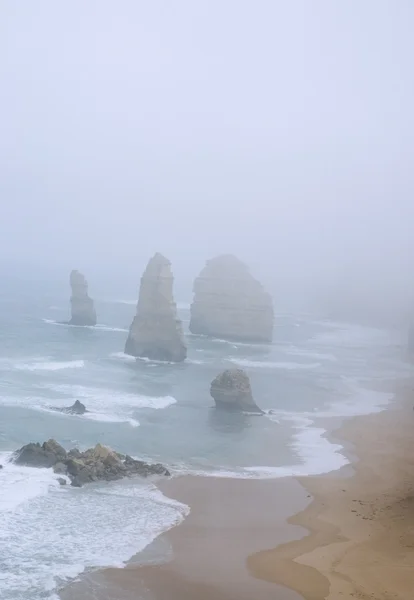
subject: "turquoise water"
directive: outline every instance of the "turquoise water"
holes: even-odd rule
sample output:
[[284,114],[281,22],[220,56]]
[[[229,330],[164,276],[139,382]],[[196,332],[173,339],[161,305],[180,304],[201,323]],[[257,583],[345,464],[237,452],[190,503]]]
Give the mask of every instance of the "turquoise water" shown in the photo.
[[[42,441],[52,436],[67,447],[88,447],[100,442],[122,452],[167,464],[174,473],[186,472],[227,477],[270,477],[327,472],[346,463],[339,446],[331,445],[323,436],[327,417],[344,417],[383,409],[392,397],[382,390],[384,382],[410,375],[411,367],[404,362],[403,339],[399,333],[322,321],[301,315],[277,315],[274,342],[271,346],[235,344],[188,334],[189,307],[179,302],[179,312],[187,332],[188,361],[178,365],[135,360],[122,354],[127,331],[135,311],[134,299],[103,297],[96,299],[99,325],[94,329],[72,327],[55,323],[68,317],[66,290],[49,288],[47,292],[35,293],[32,286],[21,283],[2,292],[0,299],[0,462],[5,466],[0,472],[0,600],[34,600],[53,598],[58,585],[88,568],[123,563],[154,539],[157,534],[185,518],[189,508],[164,497],[151,482],[131,481],[88,486],[80,490],[60,488],[52,472],[12,466],[8,461],[9,453],[28,441]],[[215,410],[209,394],[209,384],[220,369],[233,366],[245,368],[250,376],[256,402],[271,413],[263,417],[223,414]],[[53,412],[52,406],[69,406],[78,398],[91,412],[81,417]]]

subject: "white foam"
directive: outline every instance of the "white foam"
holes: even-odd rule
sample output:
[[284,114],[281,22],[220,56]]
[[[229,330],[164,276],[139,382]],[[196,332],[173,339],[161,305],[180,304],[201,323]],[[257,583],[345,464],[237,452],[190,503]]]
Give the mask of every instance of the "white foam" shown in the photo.
[[82,368],[85,366],[84,360],[72,360],[70,361],[38,361],[30,363],[26,363],[16,364],[15,368],[19,370],[30,371],[53,371],[65,369]]
[[127,332],[130,330],[126,328],[113,327],[108,325],[101,324],[97,324],[97,325],[93,327],[92,326],[89,328],[94,329],[99,331],[103,331],[122,332]]
[[321,366],[320,363],[299,363],[279,361],[259,361],[237,358],[233,357],[226,359],[237,365],[248,368],[277,369],[295,370],[298,369],[315,369]]
[[44,599],[50,600],[55,597],[56,585],[69,578],[74,578],[87,568],[100,567],[122,567],[136,553],[142,550],[160,534],[182,521],[190,510],[187,506],[165,497],[152,485],[145,484],[138,480],[128,480],[111,484],[90,485],[80,489],[50,485],[48,494],[34,497],[28,502],[24,502],[11,511],[0,513],[0,521],[2,546],[8,549],[2,560],[2,568],[0,576],[0,598],[9,598],[37,600]]
[[87,412],[81,417],[91,420],[110,423],[123,423],[127,422],[133,427],[139,427],[140,425],[139,421],[135,419],[131,418],[126,418],[121,416],[104,414],[105,413],[97,413]]
[[35,410],[41,410],[39,411],[50,413],[57,417],[73,419],[87,419],[93,421],[108,423],[127,423],[133,427],[140,427],[138,419],[130,418],[126,415],[108,414],[100,412],[91,412],[89,411],[81,415],[58,411],[52,407],[41,404],[32,404],[26,408],[29,408]]
[[16,465],[8,461],[12,458],[12,452],[0,452],[0,464],[4,466],[0,471],[0,513],[14,510],[20,505],[27,502],[36,497],[47,494],[51,486],[55,488],[58,484],[56,477],[50,469],[39,469]]
[[133,305],[136,306],[137,304],[137,299],[114,299],[112,300],[107,300],[106,302],[110,303],[119,304]]
[[[142,409],[163,410],[176,403],[176,399],[171,396],[150,396],[128,393],[123,393],[113,390],[66,384],[36,384],[36,388],[51,390],[59,396],[55,398],[40,396],[26,396],[0,395],[0,404],[7,406],[23,406],[29,410],[45,411],[59,418],[80,419],[86,419],[108,423],[127,423],[133,427],[138,427],[140,423],[136,416],[136,411]],[[88,412],[82,415],[74,415],[56,411],[55,407],[63,408],[72,405],[76,400],[81,400],[86,406]]]
[[255,342],[246,342],[231,340],[233,341],[214,337],[210,338],[209,336],[205,335],[201,335],[197,334],[197,337],[201,337],[205,338],[214,343],[228,344],[235,348],[240,347],[264,348],[262,347],[268,348],[268,344],[259,343]]
[[68,323],[55,321],[50,319],[43,318],[42,321],[48,324],[64,327],[72,327],[82,329],[88,329],[96,331],[124,332],[128,332],[129,330],[125,328],[114,327],[104,324],[98,324],[94,326],[90,325],[75,325]]
[[291,347],[285,348],[286,354],[297,356],[314,359],[321,361],[337,362],[338,360],[334,354],[330,353],[319,352],[301,348]]
[[125,362],[129,362],[134,363],[136,362],[135,357],[128,355],[123,352],[114,352],[109,355],[113,358],[115,358],[121,360]]
[[347,380],[348,392],[354,392],[340,401],[336,401],[324,409],[311,412],[296,413],[277,409],[272,409],[265,412],[265,417],[279,425],[285,422],[290,423],[294,430],[291,443],[291,448],[300,461],[292,465],[280,466],[256,466],[231,469],[227,467],[216,469],[190,469],[183,467],[179,471],[195,475],[225,478],[260,479],[269,479],[293,476],[306,476],[319,475],[338,470],[350,462],[342,452],[344,447],[340,444],[331,442],[326,437],[327,429],[318,425],[318,419],[351,417],[376,413],[385,410],[392,400],[393,394],[375,391],[363,388],[356,382],[352,380]]
[[97,413],[104,412],[107,414],[112,414],[114,410],[127,411],[144,408],[159,409],[164,409],[176,403],[176,399],[171,396],[149,396],[137,394],[121,392],[104,388],[97,388],[78,385],[62,384],[45,384],[37,387],[45,388],[71,397],[69,401],[79,399],[86,404],[87,409]]
[[294,465],[278,466],[254,466],[235,469],[222,468],[209,471],[199,470],[193,472],[193,474],[205,476],[225,478],[254,479],[274,479],[283,477],[319,475],[338,470],[350,462],[341,452],[343,448],[340,444],[334,444],[325,438],[326,430],[320,427],[316,427],[311,419],[283,411],[274,411],[273,415],[265,415],[277,424],[283,421],[291,421],[295,432],[292,437],[291,447],[299,460]]
[[137,362],[146,363],[150,366],[159,365],[177,365],[177,363],[172,361],[165,361],[153,359],[147,358],[149,357],[136,357],[135,359]]

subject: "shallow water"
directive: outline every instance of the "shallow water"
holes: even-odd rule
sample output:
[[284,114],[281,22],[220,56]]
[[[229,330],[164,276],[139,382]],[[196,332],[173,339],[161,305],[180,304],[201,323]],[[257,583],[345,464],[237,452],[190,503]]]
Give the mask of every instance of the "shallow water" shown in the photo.
[[[398,333],[316,320],[306,316],[277,315],[273,346],[234,343],[187,334],[189,360],[179,365],[132,359],[122,354],[128,328],[135,311],[134,300],[96,301],[100,325],[95,328],[78,328],[55,323],[68,317],[67,300],[52,290],[34,300],[29,290],[21,290],[0,298],[0,461],[5,467],[0,472],[0,600],[35,600],[53,598],[57,585],[87,568],[122,564],[160,533],[184,518],[188,508],[164,497],[153,485],[140,480],[88,486],[80,490],[60,487],[51,471],[17,467],[6,462],[10,452],[28,441],[42,441],[52,436],[66,446],[88,447],[99,442],[135,456],[166,463],[173,471],[236,477],[270,477],[327,472],[346,464],[340,448],[324,438],[326,418],[368,413],[382,409],[391,399],[390,393],[378,391],[384,382],[410,375],[411,367],[404,362],[403,342]],[[270,413],[263,417],[223,414],[213,408],[208,385],[221,368],[239,366],[249,371],[256,402]],[[71,405],[77,398],[91,411],[82,417],[53,412],[53,407]],[[186,329],[189,318],[188,305],[178,305]]]

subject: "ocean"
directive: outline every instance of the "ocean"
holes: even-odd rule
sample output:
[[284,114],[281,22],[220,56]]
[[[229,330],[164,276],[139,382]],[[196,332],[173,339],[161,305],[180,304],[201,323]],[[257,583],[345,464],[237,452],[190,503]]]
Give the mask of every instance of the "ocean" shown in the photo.
[[[146,360],[136,360],[123,354],[128,328],[135,312],[135,299],[107,297],[95,298],[99,324],[96,328],[73,327],[56,323],[70,316],[66,289],[35,293],[32,286],[21,283],[0,293],[0,465],[0,600],[56,600],[58,588],[87,570],[105,566],[122,566],[159,534],[184,520],[190,508],[164,496],[153,482],[134,480],[89,485],[79,489],[60,486],[51,470],[20,467],[8,462],[12,452],[30,441],[44,441],[52,436],[66,447],[88,448],[99,442],[136,457],[163,463],[175,474],[187,473],[220,477],[264,478],[324,473],[340,468],[347,462],[340,445],[325,438],[327,421],[383,410],[392,401],[391,384],[412,374],[412,367],[406,362],[404,333],[316,319],[309,315],[276,314],[273,345],[235,343],[193,335],[188,333],[189,303],[177,303],[187,336],[188,360],[182,364],[163,364]],[[256,403],[267,412],[263,417],[227,414],[215,410],[209,392],[210,382],[222,368],[241,367],[249,373]],[[90,412],[80,417],[54,412],[53,407],[70,406],[76,399],[84,403]]]

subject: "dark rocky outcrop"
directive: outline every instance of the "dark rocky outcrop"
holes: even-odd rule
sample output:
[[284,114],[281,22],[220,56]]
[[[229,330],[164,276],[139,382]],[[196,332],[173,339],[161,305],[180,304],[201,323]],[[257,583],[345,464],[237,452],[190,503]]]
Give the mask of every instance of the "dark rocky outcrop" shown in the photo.
[[86,414],[84,413],[88,412],[84,404],[82,403],[78,400],[76,400],[74,404],[72,405],[73,406],[60,408],[61,407],[53,407],[53,411],[54,410],[68,414],[81,415]]
[[212,382],[210,388],[210,394],[213,398],[218,408],[247,412],[257,414],[263,414],[263,412],[256,404],[253,398],[249,377],[242,369],[229,369],[220,373]]
[[68,324],[82,326],[94,326],[97,322],[97,318],[93,300],[88,296],[88,284],[83,274],[76,270],[73,270],[70,275],[70,284],[72,292],[71,297],[71,319]]
[[20,449],[16,454],[14,461],[18,464],[34,467],[45,468],[53,467],[57,462],[63,462],[66,458],[66,450],[55,441],[52,439],[40,445],[39,443],[30,443]]
[[183,336],[181,321],[177,317],[177,311],[173,296],[173,277],[170,260],[158,253],[151,258],[141,279],[140,289],[136,315],[131,325],[125,348],[125,353],[136,357],[143,357],[155,360],[174,362],[180,362],[185,360],[187,352]]
[[138,476],[147,477],[153,475],[159,475],[170,476],[169,472],[162,464],[151,464],[122,455],[100,444],[84,452],[74,449],[68,452],[54,440],[49,440],[41,445],[37,443],[29,443],[16,452],[13,459],[16,464],[34,467],[42,467],[53,468],[56,474],[68,476],[72,486],[79,487],[86,483],[103,480],[108,481],[118,480],[127,477]]
[[192,333],[208,335],[233,341],[262,342],[272,342],[274,314],[272,298],[264,289],[262,285],[252,276],[244,263],[232,255],[222,255],[207,261],[206,265],[196,279],[193,288],[194,296],[191,308],[190,330]]

